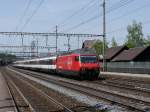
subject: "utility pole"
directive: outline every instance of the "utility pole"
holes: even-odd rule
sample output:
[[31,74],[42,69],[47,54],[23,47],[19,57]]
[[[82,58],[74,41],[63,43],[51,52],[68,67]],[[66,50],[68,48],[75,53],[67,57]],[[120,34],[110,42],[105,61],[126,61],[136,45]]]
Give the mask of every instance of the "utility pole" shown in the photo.
[[46,46],[48,46],[48,35],[46,35]]
[[58,34],[58,26],[56,24],[56,55],[57,53],[57,47],[59,46],[57,46]]
[[39,56],[38,50],[39,52],[38,47],[38,37],[37,39],[37,59]]
[[106,4],[105,0],[103,2],[103,71],[107,70],[106,69],[106,58],[105,60],[106,56],[105,54],[107,53],[105,53],[106,49]]
[[[48,46],[48,35],[46,35],[46,46]],[[48,49],[48,53],[50,51],[49,47]]]
[[78,50],[79,48],[79,35],[78,37]]
[[23,39],[24,35],[21,33],[22,45],[22,46],[23,58],[25,56],[24,49],[24,37]]
[[68,40],[68,45],[67,43],[68,47],[68,51],[70,51],[70,36],[67,36]]
[[69,52],[71,48],[69,47],[71,47],[70,42],[70,37],[71,36],[67,35],[68,43],[63,45],[68,47],[68,52]]

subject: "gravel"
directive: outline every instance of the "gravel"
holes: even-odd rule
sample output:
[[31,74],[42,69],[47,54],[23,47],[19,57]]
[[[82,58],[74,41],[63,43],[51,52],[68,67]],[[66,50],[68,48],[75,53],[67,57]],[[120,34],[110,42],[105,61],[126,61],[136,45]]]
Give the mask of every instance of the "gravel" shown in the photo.
[[[93,106],[97,104],[102,104],[104,107],[107,106],[109,107],[112,112],[118,112],[116,111],[121,112],[125,112],[126,110],[126,109],[116,106],[112,105],[114,106],[109,106],[111,105],[108,106],[108,103],[104,102],[101,100],[85,95],[80,93],[76,91],[71,90],[63,87],[61,87],[57,85],[49,83],[33,77],[29,76],[30,75],[20,74],[23,76],[32,80],[32,81],[36,81],[35,82],[40,84],[50,89],[53,89],[51,90],[60,93],[58,94],[63,94],[63,96],[65,96],[66,98],[66,96],[70,98],[70,96],[72,100],[76,100],[78,103],[81,102],[84,104],[91,106]],[[54,96],[56,97],[60,96],[58,95]]]

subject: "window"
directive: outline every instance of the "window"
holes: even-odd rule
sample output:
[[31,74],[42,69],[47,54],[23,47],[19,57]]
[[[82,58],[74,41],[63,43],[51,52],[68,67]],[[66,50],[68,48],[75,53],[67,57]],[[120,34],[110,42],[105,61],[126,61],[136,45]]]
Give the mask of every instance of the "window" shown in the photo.
[[81,62],[84,63],[96,63],[97,61],[97,57],[95,56],[81,56],[80,59],[81,57]]

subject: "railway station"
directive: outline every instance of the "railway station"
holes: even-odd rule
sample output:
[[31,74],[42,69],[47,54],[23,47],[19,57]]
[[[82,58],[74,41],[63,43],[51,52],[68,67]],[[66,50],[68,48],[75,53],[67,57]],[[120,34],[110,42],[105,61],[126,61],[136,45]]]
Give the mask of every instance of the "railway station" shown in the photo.
[[141,1],[137,0],[78,0],[73,1],[63,0],[54,0],[56,1],[42,0],[37,1],[31,0],[16,0],[10,1],[6,0],[1,2],[0,9],[0,112],[150,112],[150,30],[149,32],[150,15],[147,14],[150,9],[150,0],[145,0]]

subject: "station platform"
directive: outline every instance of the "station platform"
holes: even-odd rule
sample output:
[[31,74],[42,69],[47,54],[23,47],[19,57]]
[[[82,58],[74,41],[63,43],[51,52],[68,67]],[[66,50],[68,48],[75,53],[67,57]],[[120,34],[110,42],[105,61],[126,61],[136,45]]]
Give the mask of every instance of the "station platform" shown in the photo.
[[15,109],[13,101],[10,94],[6,83],[4,77],[3,78],[1,71],[0,73],[0,112],[17,112]]
[[136,74],[128,73],[124,73],[110,72],[101,72],[102,77],[103,76],[110,77],[124,77],[131,78],[135,78],[143,80],[150,80],[150,75],[148,74]]

